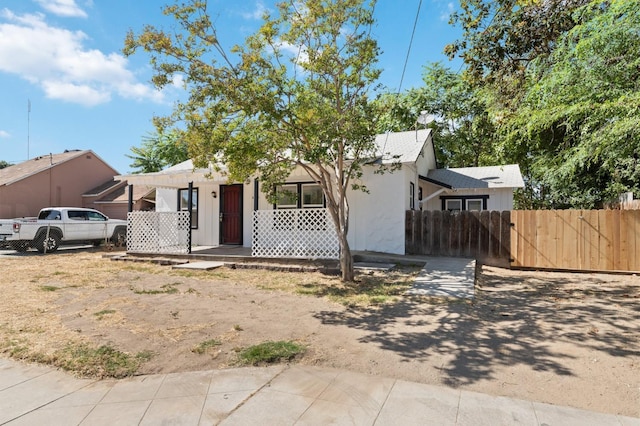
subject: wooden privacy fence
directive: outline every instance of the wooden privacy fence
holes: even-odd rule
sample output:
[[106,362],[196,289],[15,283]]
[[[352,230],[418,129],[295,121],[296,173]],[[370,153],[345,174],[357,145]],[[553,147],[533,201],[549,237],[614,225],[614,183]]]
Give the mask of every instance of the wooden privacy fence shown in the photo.
[[519,211],[511,211],[511,222],[514,224],[511,237],[511,247],[512,267],[526,267],[581,270],[621,271],[640,271],[640,210],[557,210]]
[[465,211],[454,213],[447,211],[407,211],[405,226],[405,253],[410,254],[416,254],[442,256],[467,257],[475,258],[487,264],[508,267],[510,255],[510,211]]
[[492,211],[451,213],[446,211],[410,211],[406,212],[405,235],[405,253],[412,254],[471,257],[484,263],[496,266],[577,270],[610,271],[640,271],[640,210],[535,210],[527,211],[515,210],[502,212]]

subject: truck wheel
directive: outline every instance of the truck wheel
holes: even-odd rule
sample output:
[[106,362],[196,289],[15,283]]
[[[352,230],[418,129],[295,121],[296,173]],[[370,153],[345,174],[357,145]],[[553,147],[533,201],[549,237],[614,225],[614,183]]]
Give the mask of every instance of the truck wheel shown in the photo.
[[41,233],[36,249],[41,253],[50,253],[54,252],[58,249],[60,242],[60,235],[56,232],[51,232],[47,238],[46,233]]
[[111,240],[113,244],[117,247],[125,247],[126,245],[126,231],[122,229],[116,229],[113,234]]

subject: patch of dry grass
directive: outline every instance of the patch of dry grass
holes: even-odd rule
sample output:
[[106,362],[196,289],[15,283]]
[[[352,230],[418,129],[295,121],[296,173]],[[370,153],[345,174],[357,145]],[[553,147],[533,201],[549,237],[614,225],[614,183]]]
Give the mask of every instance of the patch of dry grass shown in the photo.
[[[394,302],[410,286],[418,268],[401,269],[386,273],[358,274],[356,283],[342,283],[338,277],[316,273],[303,273],[242,269],[220,269],[212,271],[182,271],[151,263],[116,262],[102,256],[100,252],[78,252],[37,255],[4,256],[0,268],[0,290],[4,294],[0,301],[0,352],[15,358],[45,363],[71,370],[81,375],[102,376],[119,376],[131,374],[147,357],[124,353],[109,345],[92,346],[80,331],[66,328],[55,306],[73,303],[79,306],[87,302],[94,292],[128,288],[134,296],[152,300],[157,297],[202,297],[188,284],[194,280],[212,285],[246,285],[269,292],[285,292],[316,297],[324,297],[347,306],[368,306]],[[188,327],[159,324],[150,330],[148,325],[130,323],[121,310],[122,306],[139,303],[127,298],[111,298],[106,303],[83,307],[77,314],[99,323],[99,328],[119,324],[123,325],[134,334],[155,333],[161,337],[178,341],[185,332],[204,331],[211,327],[210,323],[192,324]],[[153,280],[159,283],[157,288],[148,286]],[[181,312],[175,312],[176,319]],[[239,327],[233,333],[243,329]]]

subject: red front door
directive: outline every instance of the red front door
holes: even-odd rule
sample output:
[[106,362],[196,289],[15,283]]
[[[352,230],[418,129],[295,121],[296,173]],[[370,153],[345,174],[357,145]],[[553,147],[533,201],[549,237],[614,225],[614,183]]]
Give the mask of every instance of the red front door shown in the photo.
[[243,232],[242,227],[242,200],[243,186],[239,184],[237,185],[224,185],[220,187],[221,196],[220,215],[220,244],[232,244],[241,245]]

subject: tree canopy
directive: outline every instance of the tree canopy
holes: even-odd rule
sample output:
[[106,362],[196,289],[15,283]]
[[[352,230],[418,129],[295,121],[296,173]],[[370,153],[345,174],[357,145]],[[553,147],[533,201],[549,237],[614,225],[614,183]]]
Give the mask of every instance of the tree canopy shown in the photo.
[[188,147],[182,138],[182,131],[173,129],[162,134],[158,133],[148,135],[142,138],[142,145],[139,147],[131,147],[131,151],[133,155],[127,155],[127,157],[133,160],[131,167],[138,169],[133,173],[147,173],[159,171],[169,166],[172,166],[189,159]]
[[640,171],[637,160],[640,155],[639,121],[640,33],[640,3],[636,0],[554,0],[534,1],[512,0],[463,0],[461,12],[453,16],[453,22],[463,25],[464,37],[447,48],[448,54],[461,56],[466,66],[463,76],[472,86],[475,93],[484,100],[490,119],[496,130],[493,147],[501,160],[519,163],[526,176],[527,189],[520,199],[520,207],[567,208],[593,208],[615,199],[621,192],[630,191],[640,194]]
[[139,34],[129,33],[125,41],[125,54],[130,55],[140,48],[149,53],[154,71],[153,82],[159,89],[171,83],[180,75],[188,92],[188,99],[177,103],[171,116],[154,119],[159,132],[181,123],[184,127],[184,138],[196,166],[224,163],[228,168],[228,178],[232,181],[244,181],[257,172],[265,190],[272,191],[276,183],[283,183],[294,167],[301,167],[321,186],[340,240],[342,279],[353,280],[353,263],[347,240],[349,221],[348,189],[356,184],[364,163],[371,158],[374,147],[374,123],[369,91],[381,72],[375,67],[379,51],[377,44],[370,34],[373,23],[373,1],[357,0],[287,0],[278,4],[275,17],[265,13],[262,26],[241,45],[226,50],[210,17],[206,0],[190,0],[183,4],[166,6],[163,13],[173,17],[178,26],[168,31],[148,26]]

